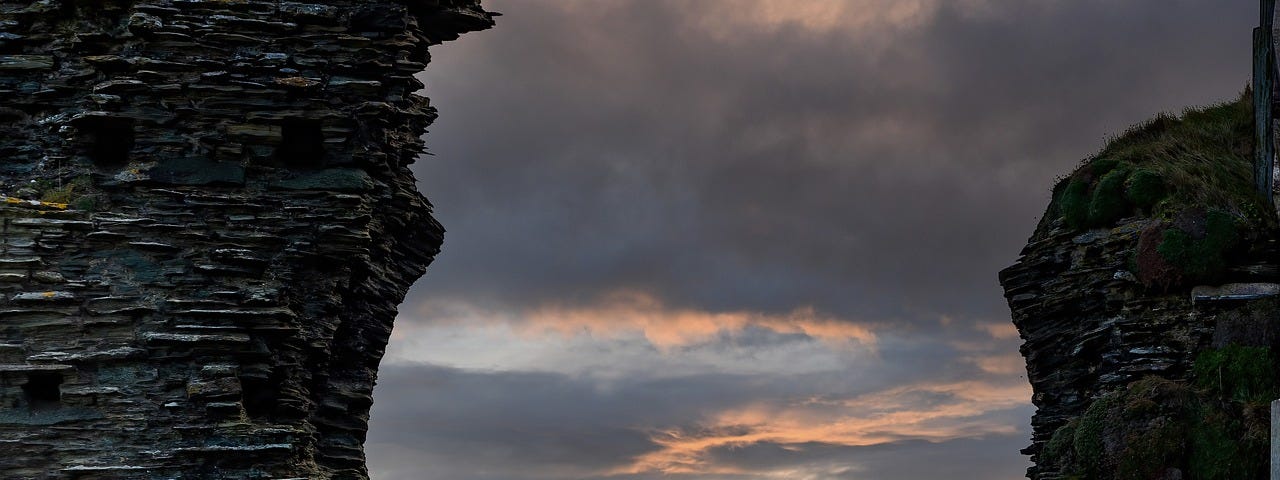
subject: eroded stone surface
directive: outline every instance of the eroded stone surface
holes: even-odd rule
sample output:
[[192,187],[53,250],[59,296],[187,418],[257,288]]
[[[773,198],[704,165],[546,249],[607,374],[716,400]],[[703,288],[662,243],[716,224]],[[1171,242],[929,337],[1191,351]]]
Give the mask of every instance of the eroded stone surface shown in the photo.
[[1231,268],[1225,286],[1196,289],[1199,294],[1215,294],[1216,298],[1196,300],[1184,290],[1164,292],[1143,287],[1129,270],[1140,234],[1153,220],[1131,217],[1113,229],[1097,229],[1082,233],[1064,227],[1061,220],[1043,221],[1015,264],[1000,273],[1000,280],[1022,340],[1021,353],[1025,358],[1035,406],[1032,445],[1023,450],[1034,462],[1027,475],[1034,480],[1055,480],[1067,478],[1039,457],[1055,431],[1083,413],[1093,400],[1147,376],[1186,381],[1199,352],[1232,344],[1274,347],[1280,339],[1275,320],[1278,305],[1270,294],[1231,298],[1232,294],[1272,292],[1276,278],[1274,268],[1259,268],[1259,262],[1274,258],[1274,246],[1270,240],[1252,246],[1241,263]]
[[0,1],[0,212],[0,469],[6,478],[366,478],[362,446],[377,368],[404,292],[437,253],[442,233],[407,168],[423,147],[420,137],[435,115],[413,77],[428,61],[427,47],[493,24],[476,0],[332,1],[299,2],[206,0]]
[[1193,302],[1237,301],[1242,300],[1255,300],[1280,295],[1280,284],[1270,283],[1236,283],[1217,286],[1198,286],[1193,289],[1191,295]]

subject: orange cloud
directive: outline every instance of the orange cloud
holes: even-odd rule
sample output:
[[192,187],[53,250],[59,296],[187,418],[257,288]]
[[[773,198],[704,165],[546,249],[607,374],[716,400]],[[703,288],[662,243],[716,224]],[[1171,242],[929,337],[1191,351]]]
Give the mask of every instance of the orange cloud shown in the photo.
[[1003,322],[987,323],[980,324],[979,328],[995,339],[1000,340],[1010,340],[1019,338],[1020,334],[1014,324],[1008,321]]
[[966,353],[960,358],[974,365],[986,373],[1005,377],[1025,374],[1025,362],[1011,342],[1019,338],[1019,333],[1011,322],[993,322],[991,323],[978,323],[972,327],[987,334],[988,339],[953,340],[947,343],[957,351]]
[[[909,385],[851,399],[817,402],[811,400],[787,405],[758,404],[717,414],[694,430],[667,430],[653,433],[651,440],[659,446],[658,450],[635,458],[633,463],[608,473],[615,475],[651,473],[676,474],[742,474],[746,473],[711,462],[708,455],[715,449],[737,448],[766,443],[797,451],[812,443],[847,446],[868,446],[912,439],[936,442],[994,434],[1010,434],[1016,431],[1013,425],[992,424],[979,418],[984,414],[1024,405],[1032,394],[1026,382],[998,383],[963,381],[963,382]],[[833,404],[839,413],[831,413]]]
[[986,16],[998,11],[992,0],[734,0],[723,2],[689,2],[684,5],[691,18],[700,29],[721,40],[730,40],[743,33],[752,33],[790,28],[820,34],[839,32],[862,37],[875,37],[883,34],[885,30],[918,28],[933,20],[942,6],[949,6],[965,15]]
[[[919,28],[934,20],[943,6],[968,17],[988,17],[1000,12],[1000,5],[994,0],[730,0],[711,2],[668,0],[694,28],[719,41],[733,41],[746,35],[790,29],[817,34],[838,33],[858,37],[865,41],[881,39],[889,31]],[[606,17],[611,9],[623,8],[633,3],[614,1],[586,0],[558,0],[549,8],[557,8],[582,18]],[[489,8],[502,12],[504,3],[516,0],[485,0]],[[634,3],[658,2],[661,0],[642,0]]]
[[600,338],[616,338],[640,333],[653,345],[661,349],[675,348],[708,342],[723,334],[739,333],[751,328],[765,329],[780,334],[800,334],[838,346],[858,346],[874,348],[878,338],[871,327],[820,314],[810,307],[800,308],[785,314],[768,314],[746,311],[714,312],[685,308],[672,308],[649,294],[638,292],[618,292],[592,305],[582,306],[547,305],[512,314],[508,313],[481,311],[474,306],[431,303],[421,313],[422,317],[433,319],[433,323],[484,324],[503,323],[511,326],[517,333],[530,336],[554,335],[571,336],[585,333]]
[[1010,353],[971,357],[967,359],[972,362],[985,372],[997,375],[1014,375],[1026,373],[1026,364],[1024,358],[1016,352]]

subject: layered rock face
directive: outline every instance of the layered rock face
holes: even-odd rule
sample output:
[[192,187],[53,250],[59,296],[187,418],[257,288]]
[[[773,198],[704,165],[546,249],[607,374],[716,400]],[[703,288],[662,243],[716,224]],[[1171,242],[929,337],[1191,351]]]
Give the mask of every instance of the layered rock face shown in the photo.
[[423,148],[420,138],[435,115],[413,77],[428,63],[427,47],[493,24],[476,0],[341,1],[291,2],[240,0],[0,0],[0,256],[0,470],[5,478],[191,478],[284,479],[367,478],[362,447],[376,374],[399,302],[439,250],[442,233],[408,168]]
[[[1033,387],[1037,411],[1032,420],[1033,432],[1032,445],[1023,451],[1037,463],[1028,473],[1031,480],[1065,479],[1054,466],[1041,461],[1044,448],[1057,430],[1083,414],[1093,401],[1107,393],[1117,392],[1148,375],[1178,381],[1187,381],[1197,354],[1208,349],[1236,345],[1270,347],[1277,335],[1275,302],[1202,296],[1198,302],[1187,292],[1162,293],[1144,288],[1132,274],[1129,262],[1141,231],[1152,223],[1150,219],[1132,218],[1113,229],[1078,232],[1064,227],[1060,221],[1044,222],[1016,264],[1000,273],[1016,326],[1024,341],[1020,350],[1027,362],[1028,378]],[[1242,282],[1275,281],[1274,271],[1247,261],[1232,272],[1230,279]],[[1271,244],[1263,244],[1251,257],[1268,257]]]
[[1029,479],[1175,479],[1262,478],[1267,464],[1267,403],[1280,393],[1280,364],[1273,353],[1280,345],[1276,213],[1252,187],[1252,95],[1246,91],[1239,101],[1187,112],[1181,117],[1160,116],[1121,135],[1057,184],[1052,202],[1016,264],[999,273],[1022,346],[1037,412],[1032,420],[1033,444],[1022,452],[1033,456]]

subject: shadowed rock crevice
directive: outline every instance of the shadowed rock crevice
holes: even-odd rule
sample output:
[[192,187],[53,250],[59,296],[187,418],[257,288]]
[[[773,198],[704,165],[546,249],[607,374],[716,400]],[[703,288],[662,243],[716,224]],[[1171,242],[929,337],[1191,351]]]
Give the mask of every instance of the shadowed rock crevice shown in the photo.
[[173,0],[0,2],[0,234],[0,452],[0,471],[13,478],[367,478],[363,446],[374,384],[399,302],[438,252],[443,232],[408,168],[423,149],[422,135],[436,115],[413,76],[427,67],[428,47],[492,25],[492,17],[473,0],[275,2]]

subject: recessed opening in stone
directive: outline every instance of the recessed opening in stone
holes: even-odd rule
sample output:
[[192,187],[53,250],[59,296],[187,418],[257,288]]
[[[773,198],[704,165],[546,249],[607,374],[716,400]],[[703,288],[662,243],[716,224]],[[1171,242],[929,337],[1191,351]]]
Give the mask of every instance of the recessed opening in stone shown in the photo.
[[134,123],[132,119],[112,118],[102,117],[79,122],[78,127],[82,133],[87,144],[87,153],[95,165],[104,166],[120,166],[127,162],[135,141],[134,132]]
[[127,0],[64,0],[63,4],[67,7],[96,10],[105,9],[118,9],[128,4]]
[[[0,106],[0,124],[14,124],[26,121],[31,117],[26,113],[21,110],[7,107]],[[0,52],[4,52],[1,48]]]
[[317,168],[323,166],[324,160],[324,139],[321,122],[313,119],[293,118],[282,121],[281,132],[282,138],[280,147],[277,151],[277,161],[288,167],[312,167]]
[[60,373],[38,372],[33,372],[28,377],[27,381],[22,387],[23,392],[29,406],[33,409],[53,408],[59,406],[61,398],[60,386],[64,380]]
[[239,376],[242,392],[242,403],[246,413],[250,418],[257,419],[269,418],[274,413],[279,397],[279,379],[274,375],[267,377],[249,376]]

